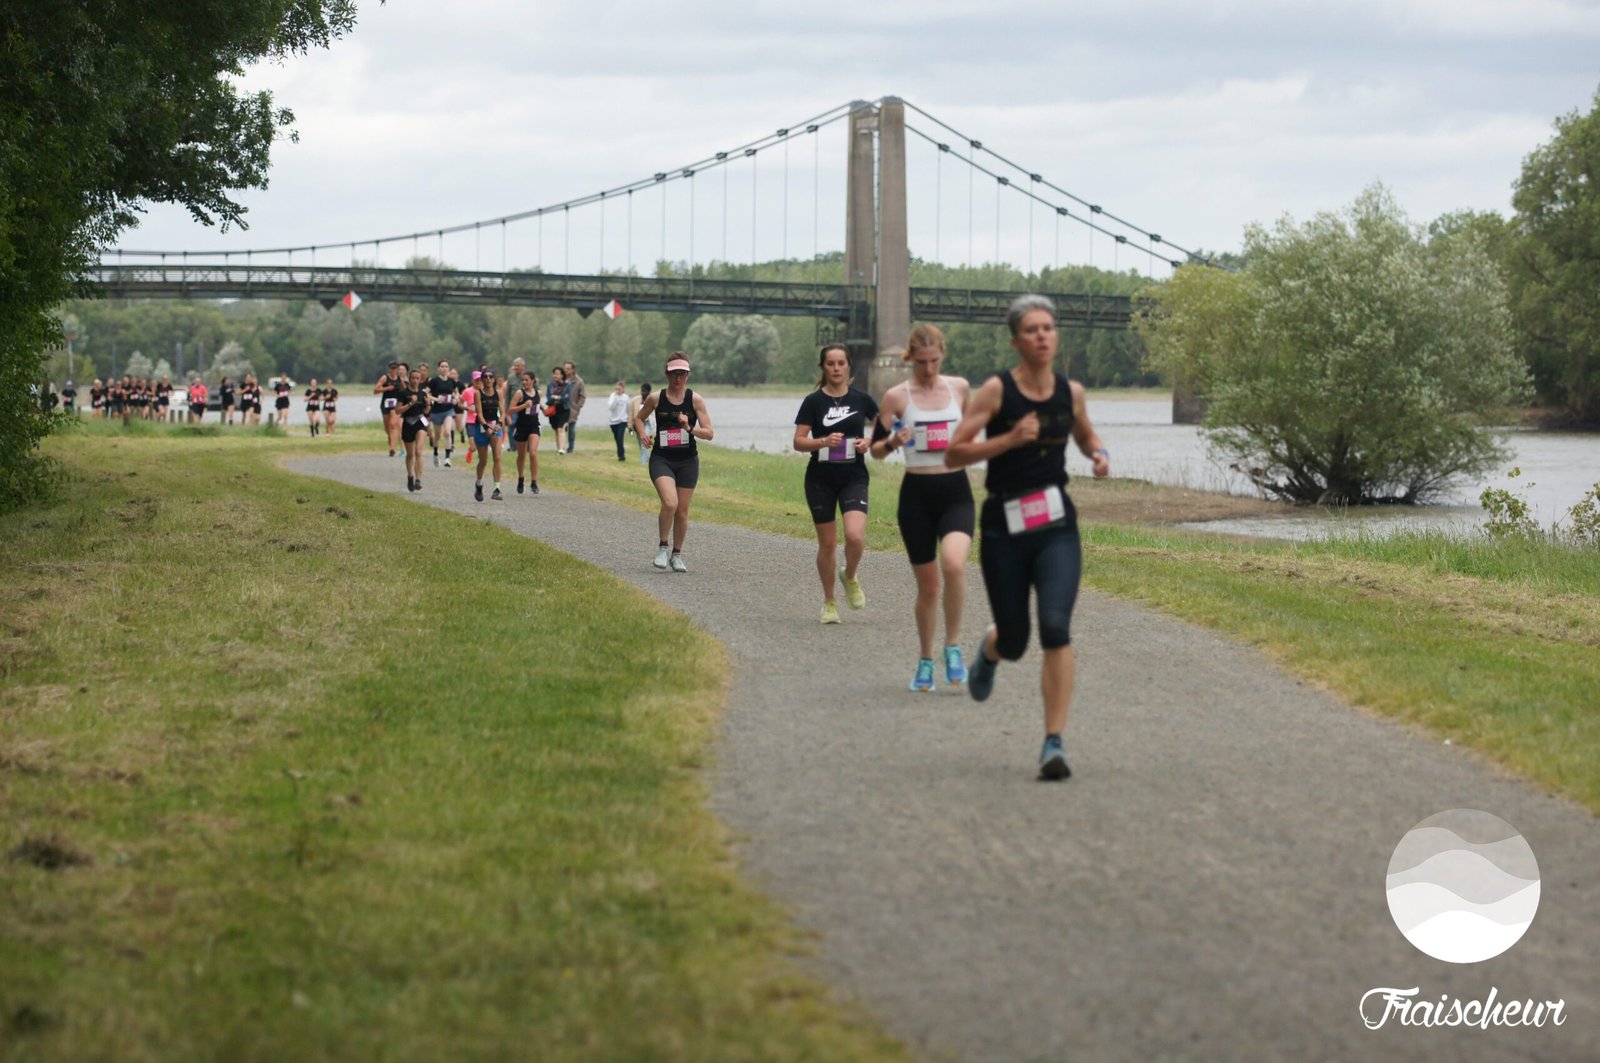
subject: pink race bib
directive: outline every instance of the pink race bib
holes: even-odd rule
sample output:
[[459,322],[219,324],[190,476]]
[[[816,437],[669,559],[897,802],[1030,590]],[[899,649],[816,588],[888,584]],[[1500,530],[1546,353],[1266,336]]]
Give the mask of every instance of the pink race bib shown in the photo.
[[1060,487],[1050,487],[1005,502],[1004,507],[1008,530],[1014,536],[1058,524],[1064,520],[1066,511],[1064,499]]
[[692,440],[691,430],[686,428],[678,428],[674,429],[663,429],[660,434],[660,445],[667,447],[676,447],[687,446]]
[[944,421],[942,422],[918,423],[913,427],[913,446],[917,451],[936,452],[947,450],[949,446],[952,422]]

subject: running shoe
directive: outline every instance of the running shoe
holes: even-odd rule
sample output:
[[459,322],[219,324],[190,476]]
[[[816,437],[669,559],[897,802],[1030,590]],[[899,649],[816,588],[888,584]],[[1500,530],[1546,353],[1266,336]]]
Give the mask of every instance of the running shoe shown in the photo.
[[1040,754],[1039,779],[1053,781],[1067,779],[1071,773],[1065,756],[1063,744],[1059,734],[1046,735]]
[[850,608],[858,610],[863,608],[866,603],[866,597],[858,579],[850,579],[845,574],[845,567],[840,567],[839,576],[846,592],[847,601]]
[[484,500],[483,487],[481,482],[475,485],[475,490],[474,495],[476,501],[481,502]]
[[954,685],[960,685],[966,683],[968,679],[968,671],[965,665],[961,648],[955,645],[945,646],[944,663],[947,684]]
[[440,460],[439,456],[436,451],[433,455],[433,466],[436,468],[440,467]]
[[408,492],[414,492],[416,489],[414,480],[409,475],[407,478],[407,488]]
[[841,620],[836,601],[830,600],[823,603],[821,614],[820,623],[825,625],[830,624],[840,624]]
[[492,500],[503,500],[501,489],[497,487],[493,489],[490,498]]
[[452,467],[451,458],[447,456],[443,460],[443,467],[447,468]]
[[971,668],[968,683],[969,692],[973,700],[980,702],[987,700],[992,691],[998,662],[990,662],[983,651],[989,637],[987,631],[975,651],[974,663]]
[[672,571],[678,573],[686,573],[688,569],[681,553],[673,552],[670,558],[670,566]]
[[667,570],[671,551],[669,546],[663,544],[659,548],[658,552],[652,562],[653,567],[660,570]]
[[392,458],[396,455],[396,451],[393,449],[388,450],[388,456]]
[[537,481],[531,481],[530,494],[537,495],[541,493]]
[[914,692],[931,693],[935,691],[935,668],[933,659],[924,658],[919,660],[915,674],[909,685],[909,689]]
[[524,480],[521,477],[517,482],[517,493],[521,494],[524,493],[525,487]]

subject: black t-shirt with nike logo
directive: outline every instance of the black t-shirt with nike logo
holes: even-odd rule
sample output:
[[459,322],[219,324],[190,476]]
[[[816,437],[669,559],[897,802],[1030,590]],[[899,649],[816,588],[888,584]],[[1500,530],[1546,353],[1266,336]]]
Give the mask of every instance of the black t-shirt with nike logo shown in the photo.
[[[809,426],[812,438],[819,439],[839,431],[847,439],[871,438],[873,423],[880,410],[870,394],[850,386],[845,395],[837,397],[829,395],[819,388],[805,397],[795,419],[795,424]],[[865,448],[857,451],[852,462],[820,461],[819,452],[811,452],[811,465],[832,468],[865,470]]]

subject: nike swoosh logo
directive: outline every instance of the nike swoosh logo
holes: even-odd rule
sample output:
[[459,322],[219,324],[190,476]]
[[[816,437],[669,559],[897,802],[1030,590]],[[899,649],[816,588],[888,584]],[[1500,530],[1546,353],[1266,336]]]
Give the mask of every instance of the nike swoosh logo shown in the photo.
[[849,407],[841,408],[835,407],[826,413],[823,418],[823,426],[830,427],[850,417],[854,411]]

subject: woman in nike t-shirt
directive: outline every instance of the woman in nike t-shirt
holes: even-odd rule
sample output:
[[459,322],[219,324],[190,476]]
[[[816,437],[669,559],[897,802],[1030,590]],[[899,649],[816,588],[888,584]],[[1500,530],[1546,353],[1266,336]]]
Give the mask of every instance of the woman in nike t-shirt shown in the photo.
[[[824,597],[821,619],[822,624],[840,623],[835,596],[836,565],[851,609],[864,608],[866,599],[856,575],[864,549],[868,504],[869,474],[865,462],[871,427],[880,410],[870,395],[850,385],[852,366],[850,353],[843,344],[829,344],[820,351],[818,389],[804,398],[795,419],[794,449],[811,455],[805,474],[805,492],[818,542],[816,563]],[[837,566],[838,523],[842,516],[845,538],[844,562]]]

